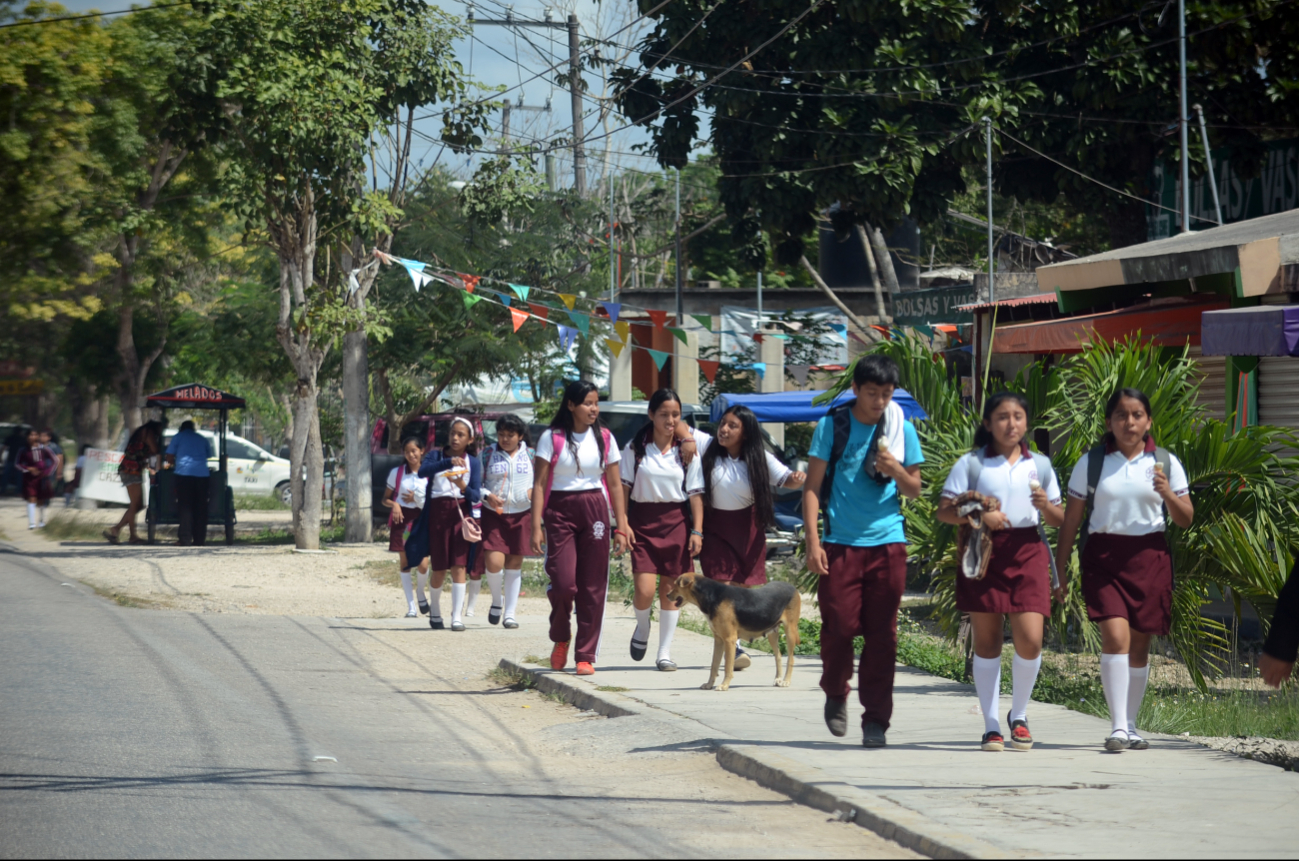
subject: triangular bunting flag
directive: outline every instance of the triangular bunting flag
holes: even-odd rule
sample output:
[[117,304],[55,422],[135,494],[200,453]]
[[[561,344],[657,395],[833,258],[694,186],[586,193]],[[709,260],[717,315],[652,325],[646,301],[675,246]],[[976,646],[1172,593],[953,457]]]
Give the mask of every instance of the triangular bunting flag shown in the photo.
[[558,330],[561,349],[567,352],[571,346],[577,335],[577,330],[558,323]]
[[544,323],[548,321],[548,315],[550,308],[547,306],[534,303],[528,303],[528,306],[534,316],[538,317]]
[[[357,277],[357,272],[360,270],[353,270],[348,277],[348,291],[350,295],[358,291],[360,287]],[[416,288],[418,291],[419,286],[417,282]]]
[[482,299],[480,296],[466,292],[462,294],[462,295],[466,308],[470,308]]
[[655,327],[663,328],[665,324],[668,315],[666,311],[658,310],[651,310],[646,311],[652,320]]
[[709,315],[689,315],[704,328],[711,331],[712,322],[712,317]]
[[424,273],[419,269],[411,268],[408,267],[407,270],[417,293],[423,285],[424,286],[433,280],[431,276]]
[[662,370],[667,359],[669,358],[670,354],[666,352],[652,349],[648,349],[648,351],[657,366],[658,370]]
[[511,297],[507,294],[495,291],[489,291],[499,298],[502,304],[508,307],[511,305]]
[[394,259],[409,270],[418,271],[422,272],[425,268],[426,264],[420,261],[410,260],[398,257]]
[[518,296],[518,297],[526,302],[531,287],[510,283],[509,286]]
[[606,338],[605,342],[613,353],[615,358],[619,358],[622,350],[626,345],[620,341],[613,339]]
[[761,379],[765,379],[766,363],[753,363],[753,369]]
[[928,338],[932,338],[936,335],[934,329],[927,325],[919,324],[913,327],[918,333]]
[[456,273],[463,283],[466,291],[472,294],[480,280],[480,276],[466,274],[464,273]]
[[630,323],[625,321],[615,322],[614,327],[618,334],[621,340],[625,343],[628,341],[630,333]]
[[684,344],[688,344],[688,339],[685,331],[679,328],[671,327],[665,327],[667,331],[674,335],[679,340]]
[[584,336],[589,334],[589,323],[590,319],[588,315],[578,313],[570,311],[568,315]]
[[713,384],[720,364],[718,361],[701,359],[697,361],[700,368],[709,384]]
[[763,333],[755,333],[752,337],[759,344],[763,343],[764,337]]
[[528,312],[517,309],[511,308],[511,314],[513,322],[514,331],[517,333],[519,329],[529,318]]
[[560,293],[559,296],[566,306],[570,311],[574,308],[577,297],[573,294]]
[[801,364],[793,364],[786,366],[797,382],[800,387],[806,384],[811,365]]
[[606,302],[603,301],[599,303],[605,310],[608,314],[611,321],[616,324],[618,320],[622,305],[620,303]]

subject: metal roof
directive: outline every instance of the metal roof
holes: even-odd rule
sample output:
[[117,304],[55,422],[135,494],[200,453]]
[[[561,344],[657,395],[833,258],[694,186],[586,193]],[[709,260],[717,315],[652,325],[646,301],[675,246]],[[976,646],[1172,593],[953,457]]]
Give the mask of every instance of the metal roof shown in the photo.
[[1002,300],[958,306],[958,310],[971,311],[977,311],[997,307],[1010,307],[1045,304],[1054,304],[1058,301],[1055,293],[1043,293]]

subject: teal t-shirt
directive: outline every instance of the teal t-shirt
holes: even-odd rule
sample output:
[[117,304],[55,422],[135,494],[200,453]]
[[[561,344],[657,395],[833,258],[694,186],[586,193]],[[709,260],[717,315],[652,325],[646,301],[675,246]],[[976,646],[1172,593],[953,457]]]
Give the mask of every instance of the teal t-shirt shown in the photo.
[[[858,547],[870,547],[906,541],[896,481],[880,486],[861,469],[876,426],[862,423],[852,416],[849,440],[837,468],[829,502],[822,500],[829,514],[830,530],[823,538],[823,542]],[[818,422],[808,455],[828,462],[833,448],[833,418],[827,415]],[[911,421],[904,421],[903,426],[905,448],[904,467],[911,467],[924,461],[917,433]]]

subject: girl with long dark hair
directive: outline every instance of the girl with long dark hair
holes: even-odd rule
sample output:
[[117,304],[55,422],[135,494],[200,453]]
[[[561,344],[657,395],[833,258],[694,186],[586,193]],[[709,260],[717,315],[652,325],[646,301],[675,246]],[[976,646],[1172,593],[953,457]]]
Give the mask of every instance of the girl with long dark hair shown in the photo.
[[642,661],[648,646],[651,610],[657,585],[660,607],[660,635],[656,666],[661,671],[675,671],[676,665],[671,659],[671,642],[681,611],[666,597],[678,575],[693,571],[693,557],[699,554],[703,541],[703,477],[698,457],[685,464],[676,432],[683,408],[678,394],[665,387],[651,395],[647,410],[651,423],[636,433],[621,454],[621,478],[628,498],[628,520],[636,539],[631,551],[636,627],[631,639],[630,653],[633,660]]
[[1112,753],[1126,749],[1144,750],[1150,745],[1138,735],[1135,723],[1148,681],[1150,638],[1169,634],[1173,585],[1172,559],[1165,536],[1165,513],[1182,530],[1191,526],[1194,514],[1186,471],[1177,457],[1157,446],[1151,434],[1153,416],[1149,399],[1141,390],[1122,387],[1111,396],[1105,409],[1107,432],[1101,442],[1076,464],[1068,486],[1069,497],[1055,558],[1063,579],[1056,598],[1062,601],[1067,583],[1063,582],[1076,537],[1082,527],[1082,587],[1090,619],[1098,624],[1102,636],[1101,676],[1113,729],[1104,746]]
[[991,555],[984,574],[977,579],[957,571],[957,608],[971,617],[974,643],[973,674],[986,728],[980,744],[985,751],[1003,751],[1005,742],[998,719],[1004,621],[1008,615],[1014,642],[1012,705],[1007,717],[1013,749],[1028,750],[1034,745],[1025,714],[1040,667],[1044,622],[1051,609],[1050,551],[1039,530],[1039,522],[1058,527],[1064,521],[1058,481],[1047,457],[1031,452],[1026,442],[1029,408],[1027,400],[1017,393],[1000,392],[987,399],[972,450],[957,461],[945,482],[937,515],[940,521],[959,526],[966,522],[957,507],[964,493],[979,493],[985,498],[981,524],[991,532]]
[[[532,500],[532,552],[538,555],[545,553],[545,569],[550,581],[547,594],[551,604],[549,637],[554,644],[549,664],[556,670],[566,667],[572,635],[571,618],[576,605],[577,631],[575,648],[576,672],[580,675],[592,675],[598,654],[608,582],[611,535],[619,554],[634,543],[634,535],[627,523],[622,493],[609,493],[610,484],[619,481],[618,463],[621,458],[611,433],[599,423],[599,395],[593,383],[578,380],[568,384],[556,415],[536,446]],[[618,528],[610,523],[610,508]]]
[[478,518],[481,488],[481,462],[476,455],[475,430],[469,418],[457,417],[452,420],[448,435],[448,445],[441,451],[430,451],[423,459],[418,475],[427,480],[426,502],[423,514],[407,538],[405,546],[407,559],[430,558],[430,627],[436,631],[445,628],[440,610],[441,592],[447,574],[451,575],[451,631],[464,632],[462,606],[466,592],[466,570],[470,555],[470,546],[461,523],[468,518]]
[[136,515],[144,507],[143,484],[147,476],[157,473],[156,459],[161,452],[163,425],[159,421],[151,420],[135,430],[128,439],[118,470],[119,477],[128,493],[128,508],[116,525],[101,532],[110,544],[118,544],[120,532],[124,526],[129,527],[129,544],[145,544],[144,540],[138,536],[136,526]]
[[[429,481],[419,476],[419,470],[426,449],[420,437],[411,436],[402,441],[402,449],[405,462],[390,470],[386,483],[383,501],[384,506],[390,509],[389,524],[390,536],[389,551],[399,554],[399,573],[408,608],[406,618],[417,618],[420,613],[428,614],[430,609],[426,595],[429,572],[429,558],[409,559],[406,553],[406,537],[423,514]],[[412,567],[417,568],[419,580],[417,593],[412,578]]]

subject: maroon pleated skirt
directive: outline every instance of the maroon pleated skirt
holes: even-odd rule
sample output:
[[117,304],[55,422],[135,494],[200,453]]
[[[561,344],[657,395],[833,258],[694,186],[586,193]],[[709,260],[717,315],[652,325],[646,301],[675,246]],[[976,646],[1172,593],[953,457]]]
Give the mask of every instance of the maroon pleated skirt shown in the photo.
[[674,577],[694,570],[693,560],[689,552],[690,520],[688,503],[651,503],[631,502],[628,521],[634,532],[635,542],[631,555],[633,573],[655,573],[661,576]]
[[1170,631],[1173,582],[1172,561],[1164,533],[1154,532],[1145,535],[1131,536],[1097,533],[1090,535],[1081,556],[1082,586],[1089,617],[1093,621],[1115,618],[1126,618],[1131,628],[1146,634],[1164,636]]
[[469,502],[448,497],[434,497],[427,500],[429,539],[429,557],[432,571],[446,571],[453,567],[463,567],[467,564],[469,553],[469,543],[463,538],[460,511],[467,517],[472,516]]
[[705,509],[703,530],[704,538],[699,560],[702,573],[708,578],[744,586],[757,586],[767,583],[765,563],[766,551],[766,535],[757,520],[755,507],[750,507],[738,510]]
[[961,612],[1007,613],[1030,612],[1051,615],[1050,549],[1041,539],[1035,526],[994,531],[992,535],[992,555],[986,575],[978,581],[957,572],[956,606]]
[[499,552],[509,555],[531,555],[531,512],[527,511],[511,514],[499,514],[488,506],[483,507],[481,521],[483,536],[483,550],[490,552]]
[[45,503],[49,501],[52,495],[52,482],[43,476],[33,476],[24,472],[22,479],[22,491],[24,500],[34,500],[40,503]]
[[[390,538],[388,548],[390,552],[403,552],[405,548],[405,542],[412,526],[423,513],[422,508],[399,506],[404,520],[400,525],[389,520]],[[416,565],[420,560],[408,560]]]

